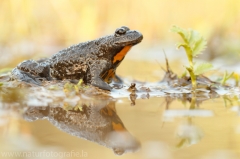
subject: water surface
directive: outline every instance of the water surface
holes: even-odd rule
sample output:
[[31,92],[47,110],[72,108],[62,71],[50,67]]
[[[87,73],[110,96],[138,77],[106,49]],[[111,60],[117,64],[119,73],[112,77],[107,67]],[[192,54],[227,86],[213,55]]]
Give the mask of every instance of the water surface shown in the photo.
[[[231,94],[231,91],[222,91],[214,95],[205,94],[193,98],[192,93],[174,93],[164,92],[159,90],[154,92],[140,91],[133,94],[126,90],[132,81],[128,78],[129,83],[120,91],[116,89],[110,94],[92,97],[85,95],[79,95],[78,98],[69,96],[65,97],[64,92],[45,90],[38,88],[31,90],[29,101],[25,103],[17,97],[13,95],[15,102],[10,102],[1,98],[0,108],[1,150],[1,158],[89,158],[110,158],[153,159],[157,158],[162,159],[190,159],[194,158],[205,159],[219,159],[220,157],[234,159],[240,157],[240,142],[239,97],[238,90]],[[139,70],[136,75],[142,75],[140,81],[144,78],[148,78],[153,81],[156,77],[151,69],[146,66],[143,70]],[[153,73],[147,77],[143,75],[144,71]],[[129,76],[133,70],[130,69],[124,73]],[[69,108],[71,104],[75,106],[79,103],[79,107]],[[12,157],[8,153],[15,153]],[[149,82],[144,85],[151,86]],[[20,152],[18,157],[15,152]],[[136,85],[141,85],[137,81]],[[118,72],[122,73],[121,68]]]

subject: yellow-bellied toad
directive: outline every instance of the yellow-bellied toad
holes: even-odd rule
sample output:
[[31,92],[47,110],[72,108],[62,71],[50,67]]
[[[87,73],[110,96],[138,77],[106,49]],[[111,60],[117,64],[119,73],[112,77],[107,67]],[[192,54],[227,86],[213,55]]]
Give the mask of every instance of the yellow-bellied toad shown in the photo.
[[140,43],[143,38],[142,34],[137,31],[131,30],[127,27],[124,26],[117,29],[113,35],[106,36],[95,40],[77,44],[60,51],[48,59],[36,61],[32,60],[27,60],[22,62],[15,68],[12,71],[13,78],[17,79],[34,84],[41,85],[41,79],[50,80],[54,78],[59,80],[66,79],[77,80],[81,79],[85,82],[106,90],[111,90],[111,87],[108,85],[112,80],[117,81],[121,81],[119,77],[115,75],[116,69],[124,58],[126,54],[133,45]]

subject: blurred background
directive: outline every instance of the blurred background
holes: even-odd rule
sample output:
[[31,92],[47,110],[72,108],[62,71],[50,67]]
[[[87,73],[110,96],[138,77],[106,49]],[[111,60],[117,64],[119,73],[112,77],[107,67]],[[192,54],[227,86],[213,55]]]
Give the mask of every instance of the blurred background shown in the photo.
[[[177,74],[181,73],[185,68],[183,66],[187,60],[183,50],[176,51],[176,43],[182,40],[177,34],[169,32],[172,25],[176,25],[186,29],[191,28],[198,31],[205,37],[208,42],[208,46],[204,53],[198,57],[200,60],[211,61],[218,70],[224,72],[225,68],[229,66],[229,71],[236,71],[240,74],[239,56],[240,52],[240,1],[238,0],[158,0],[120,0],[116,1],[110,0],[50,0],[46,1],[36,0],[0,0],[0,73],[7,70],[10,70],[20,62],[27,59],[37,59],[43,57],[48,57],[62,49],[74,44],[91,40],[114,33],[115,29],[123,25],[127,26],[131,29],[140,31],[144,37],[143,41],[132,49],[128,54],[123,62],[119,67],[117,74],[127,77],[144,81],[159,81],[164,73],[159,65],[164,66],[164,58],[163,51],[164,49],[171,65]],[[69,150],[74,148],[91,152],[96,145],[95,153],[91,153],[96,159],[100,154],[113,159],[113,153],[104,147],[98,146],[93,143],[79,139],[62,132],[45,120],[29,123],[18,118],[9,120],[14,114],[11,117],[8,113],[0,122],[0,129],[2,134],[0,148],[23,150],[39,150],[40,145],[45,145],[44,150],[53,150],[49,142]],[[165,107],[159,107],[159,103],[163,103],[166,99],[162,99],[155,98],[154,101],[147,100],[137,101],[140,111],[128,106],[128,100],[124,98],[126,105],[120,104],[117,111],[127,128],[135,133],[137,138],[141,139],[141,141],[163,141],[171,145],[175,145],[175,138],[172,137],[179,120],[176,123],[167,125],[167,129],[162,129],[160,118]],[[194,156],[217,149],[229,149],[239,153],[239,119],[237,115],[229,113],[223,103],[215,105],[209,102],[205,109],[216,109],[217,118],[205,118],[201,124],[202,118],[197,120],[196,125],[204,126],[208,127],[205,140],[200,144],[190,149],[181,149],[184,151],[173,151],[178,158],[185,158],[190,153]],[[234,126],[238,126],[238,132],[233,135],[229,132],[236,131]],[[125,158],[133,158],[134,154],[130,154]],[[140,153],[135,158],[139,158],[144,155]],[[4,121],[12,126],[4,126]],[[164,156],[162,152],[168,152],[163,149],[160,154]],[[179,104],[173,104],[178,109]],[[152,114],[156,118],[150,118]],[[147,131],[151,135],[146,135]],[[223,118],[219,118],[222,114]],[[14,134],[17,138],[13,138]]]
[[[240,26],[240,0],[220,0],[216,1],[202,0],[183,0],[179,1],[175,0],[170,1],[168,0],[123,0],[119,1],[103,0],[73,0],[69,1],[65,0],[50,0],[46,1],[30,0],[0,0],[0,69],[14,67],[20,62],[25,59],[34,58],[47,57],[70,45],[98,38],[106,35],[113,34],[116,28],[125,25],[132,29],[140,31],[144,36],[143,41],[138,45],[127,55],[126,59],[137,60],[147,60],[154,61],[157,59],[161,60],[164,57],[162,51],[164,49],[170,60],[174,58],[178,58],[175,48],[177,42],[181,40],[179,36],[168,31],[172,25],[177,25],[183,28],[191,28],[200,32],[208,41],[208,47],[205,54],[199,57],[205,60],[214,60],[216,57],[225,59],[225,63],[229,63],[233,64],[238,62],[240,49],[240,34],[239,30]],[[181,58],[186,58],[184,54],[180,54]],[[174,56],[170,55],[174,52]]]

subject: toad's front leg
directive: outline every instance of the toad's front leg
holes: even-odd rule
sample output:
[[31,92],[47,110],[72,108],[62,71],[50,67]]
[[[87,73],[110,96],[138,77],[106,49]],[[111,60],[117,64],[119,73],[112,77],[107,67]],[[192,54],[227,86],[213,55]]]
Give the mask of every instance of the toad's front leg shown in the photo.
[[106,90],[110,91],[112,89],[102,78],[102,74],[104,74],[109,67],[108,66],[108,62],[104,60],[100,60],[96,62],[97,63],[92,64],[91,68],[90,72],[91,70],[91,83],[92,85],[100,88]]

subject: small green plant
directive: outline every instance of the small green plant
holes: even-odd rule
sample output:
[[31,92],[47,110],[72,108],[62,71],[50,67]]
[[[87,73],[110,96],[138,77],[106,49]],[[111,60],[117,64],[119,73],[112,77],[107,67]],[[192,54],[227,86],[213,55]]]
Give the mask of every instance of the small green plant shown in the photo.
[[184,48],[188,59],[189,65],[190,66],[185,66],[186,69],[190,75],[192,84],[192,89],[195,90],[197,86],[197,80],[196,82],[197,75],[203,74],[205,72],[211,69],[212,68],[212,64],[208,63],[204,63],[196,65],[196,64],[193,60],[193,58],[200,54],[206,47],[207,42],[204,39],[198,32],[190,29],[188,30],[186,30],[176,26],[171,27],[171,31],[179,34],[183,40],[183,42],[179,43],[177,46],[177,48],[183,47]]
[[235,81],[235,86],[238,87],[239,85],[239,74],[235,73],[234,72],[233,77]]
[[227,71],[225,71],[224,75],[221,81],[221,85],[225,85],[227,80],[229,80],[234,74],[234,72],[233,72],[230,74],[229,75]]
[[80,92],[82,92],[89,87],[86,85],[84,85],[83,81],[81,78],[77,84],[75,84],[68,82],[65,84],[63,90],[67,96],[72,95],[80,94]]

